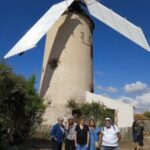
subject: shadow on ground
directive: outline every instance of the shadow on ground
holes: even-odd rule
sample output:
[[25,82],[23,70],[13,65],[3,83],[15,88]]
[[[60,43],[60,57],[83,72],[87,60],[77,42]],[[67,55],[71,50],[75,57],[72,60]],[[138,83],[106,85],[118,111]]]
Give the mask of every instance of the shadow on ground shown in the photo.
[[[25,145],[19,146],[14,146],[9,148],[8,150],[51,150],[51,145],[50,140],[44,139],[33,139],[31,140],[27,143]],[[121,142],[120,146],[120,150],[133,150],[133,147],[132,140],[127,139],[123,139]],[[144,142],[145,144],[144,150],[150,150],[150,137],[146,137]]]
[[[121,142],[120,146],[120,150],[133,150],[133,143],[131,139],[123,139]],[[144,144],[144,150],[150,150],[150,135],[149,137],[145,137]]]
[[51,150],[51,145],[50,140],[44,139],[31,139],[30,141],[25,144],[20,146],[21,145],[14,146],[9,148],[8,150]]

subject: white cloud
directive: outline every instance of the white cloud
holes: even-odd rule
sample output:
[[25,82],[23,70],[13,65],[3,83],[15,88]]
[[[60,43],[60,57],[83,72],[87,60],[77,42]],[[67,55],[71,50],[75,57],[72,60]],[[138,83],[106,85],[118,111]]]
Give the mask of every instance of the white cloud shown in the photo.
[[150,108],[150,92],[146,93],[145,93],[140,96],[137,96],[136,99],[139,103],[140,104],[145,106],[149,105]]
[[99,85],[98,85],[95,87],[99,90],[103,90],[105,88],[103,87]]
[[143,112],[147,110],[149,110],[150,112],[150,92],[146,92],[148,93],[145,93],[141,95],[137,96],[134,98],[123,96],[119,97],[118,100],[120,101],[124,101],[122,102],[128,103],[134,106],[135,107],[135,111],[139,112]]
[[94,72],[96,75],[103,75],[105,74],[101,71],[98,71],[98,70]]
[[123,87],[123,88],[125,92],[125,93],[117,88],[112,86],[105,87],[100,85],[98,85],[96,86],[97,90],[101,91],[101,93],[105,93],[102,95],[107,95],[108,97],[108,94],[118,92],[117,94],[119,94],[121,91],[123,95],[116,99],[119,101],[120,101],[130,104],[135,107],[135,112],[142,112],[142,113],[146,111],[147,110],[149,110],[150,112],[150,87],[148,86],[149,85],[140,81],[136,81],[138,82],[127,84]]
[[118,89],[114,87],[109,86],[108,88],[107,86],[107,91],[110,92],[114,93],[118,91]]
[[142,96],[138,96],[136,97],[137,105],[136,106],[137,110],[142,111],[142,112],[147,110],[150,111],[150,92],[148,92],[141,95]]
[[137,106],[137,104],[138,102],[133,98],[125,96],[122,96],[118,98],[118,100],[123,102],[126,103],[131,104],[133,106]]
[[114,93],[118,91],[119,90],[115,87],[110,86],[106,87],[104,87],[99,85],[98,84],[96,88],[98,89],[98,90],[107,92]]
[[129,93],[142,91],[146,90],[148,87],[146,83],[142,83],[141,81],[138,81],[135,83],[126,84],[123,89],[125,90],[125,92]]

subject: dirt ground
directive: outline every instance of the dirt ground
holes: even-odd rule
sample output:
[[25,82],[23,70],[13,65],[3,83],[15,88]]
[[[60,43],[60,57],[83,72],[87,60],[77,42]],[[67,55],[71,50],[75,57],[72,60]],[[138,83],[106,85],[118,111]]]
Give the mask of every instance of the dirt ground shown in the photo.
[[[130,140],[123,140],[120,145],[120,150],[133,150],[133,142]],[[144,144],[144,150],[150,150],[150,135],[149,137],[145,137]]]
[[[9,149],[7,150],[51,150],[51,145],[49,140],[43,139],[34,139],[32,140],[27,144],[23,146],[19,147],[18,146],[16,147],[12,147]],[[133,150],[133,144],[131,138],[130,136],[130,138],[122,139],[120,145],[120,150]],[[150,135],[149,137],[145,137],[144,144],[145,144],[144,149],[145,150],[150,150]],[[62,150],[64,150],[64,145],[63,148]]]

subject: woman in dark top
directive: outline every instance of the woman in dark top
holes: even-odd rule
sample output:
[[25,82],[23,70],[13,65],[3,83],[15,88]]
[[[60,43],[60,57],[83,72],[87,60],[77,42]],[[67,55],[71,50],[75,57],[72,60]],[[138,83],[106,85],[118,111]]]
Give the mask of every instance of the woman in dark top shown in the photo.
[[75,132],[76,130],[76,136],[75,140],[76,146],[76,150],[87,150],[89,145],[89,127],[85,124],[85,120],[82,116],[82,118],[80,118],[79,123],[76,127]]
[[139,121],[139,133],[137,138],[138,146],[137,150],[143,150],[144,142],[144,129],[143,122],[141,121]]

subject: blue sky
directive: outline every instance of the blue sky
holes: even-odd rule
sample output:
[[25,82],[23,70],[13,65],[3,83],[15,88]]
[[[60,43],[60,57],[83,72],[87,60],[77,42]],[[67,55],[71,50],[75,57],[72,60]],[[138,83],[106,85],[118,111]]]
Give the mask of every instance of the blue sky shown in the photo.
[[[96,27],[95,28],[93,39],[94,45],[94,79],[95,93],[101,94],[117,99],[135,103],[139,105],[139,109],[143,108],[146,110],[150,104],[150,53],[133,43],[119,34],[102,23],[93,18]],[[0,0],[0,59],[4,58],[3,57],[10,49],[25,33],[44,13],[48,10],[51,5],[55,3],[60,2],[60,0],[54,0],[56,1],[48,0]],[[126,1],[118,0],[101,0],[101,3],[123,16],[135,24],[142,27],[149,43],[150,43],[150,0],[124,0]],[[36,48],[26,53],[21,57],[18,56],[10,58],[6,62],[12,66],[16,73],[24,75],[27,78],[33,74],[37,75],[37,80],[36,87],[38,88],[40,80],[40,76],[41,70],[42,60],[44,49],[45,38],[43,38],[38,44]]]

